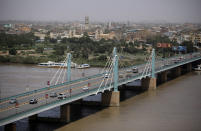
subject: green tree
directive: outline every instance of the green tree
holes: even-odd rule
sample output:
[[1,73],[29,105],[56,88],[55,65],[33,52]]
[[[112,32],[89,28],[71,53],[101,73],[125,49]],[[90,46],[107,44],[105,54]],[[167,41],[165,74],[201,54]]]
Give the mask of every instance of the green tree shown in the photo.
[[64,50],[66,49],[62,46],[55,46],[54,49],[55,50],[54,54],[57,55],[64,55]]
[[39,53],[43,53],[44,49],[43,47],[37,47],[36,52]]
[[11,48],[10,50],[9,48],[9,54],[12,55],[16,55],[17,54],[17,50],[15,48]]
[[106,55],[102,55],[98,57],[98,60],[103,61],[107,60],[107,56]]
[[193,52],[193,43],[190,41],[185,41],[180,45],[185,46],[186,46],[187,52],[188,53]]

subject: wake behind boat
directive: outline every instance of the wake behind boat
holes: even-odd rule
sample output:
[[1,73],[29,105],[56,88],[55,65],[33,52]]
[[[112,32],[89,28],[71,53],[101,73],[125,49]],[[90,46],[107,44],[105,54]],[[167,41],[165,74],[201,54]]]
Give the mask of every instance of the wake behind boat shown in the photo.
[[197,66],[198,67],[193,69],[196,71],[201,71],[201,64]]

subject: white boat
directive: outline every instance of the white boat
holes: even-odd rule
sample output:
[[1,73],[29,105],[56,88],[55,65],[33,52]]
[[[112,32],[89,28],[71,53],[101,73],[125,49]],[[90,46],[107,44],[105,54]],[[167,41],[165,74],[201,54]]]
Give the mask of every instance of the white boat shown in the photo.
[[198,67],[193,69],[196,71],[201,71],[201,65],[198,65]]
[[54,66],[55,62],[49,61],[46,63],[39,63],[38,66],[47,67]]
[[77,65],[77,69],[81,69],[88,68],[91,66],[88,64],[83,64],[78,66]]
[[[55,62],[49,61],[46,63],[39,63],[38,66],[45,67],[53,67],[51,68],[56,67],[54,68],[61,67],[67,67],[67,63],[59,62]],[[78,65],[76,63],[71,62],[71,68],[74,68]]]

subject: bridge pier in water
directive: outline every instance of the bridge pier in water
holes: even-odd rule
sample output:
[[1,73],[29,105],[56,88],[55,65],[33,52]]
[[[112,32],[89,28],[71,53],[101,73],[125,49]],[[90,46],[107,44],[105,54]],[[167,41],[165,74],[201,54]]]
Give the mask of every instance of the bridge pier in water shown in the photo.
[[12,123],[5,125],[4,130],[7,131],[16,131],[16,123]]
[[186,68],[187,72],[191,72],[192,70],[192,65],[193,64],[189,63],[186,65],[187,67],[186,66],[187,70]]
[[33,115],[28,117],[29,122],[33,121],[37,121],[38,117],[38,114]]
[[141,85],[143,90],[148,90],[146,89],[151,90],[156,90],[156,81],[157,79],[156,78],[152,78],[146,77],[147,78],[143,78],[141,81]]
[[120,91],[104,91],[106,92],[102,93],[102,106],[111,106],[115,107],[120,106]]
[[173,78],[177,77],[181,75],[181,67],[177,67],[171,70],[172,78]]
[[71,110],[71,105],[70,104],[67,104],[60,106],[60,121],[66,123],[70,122]]
[[168,76],[168,71],[164,71],[164,72],[159,73],[157,79],[158,81],[159,79],[159,83],[165,83],[168,79],[167,74]]

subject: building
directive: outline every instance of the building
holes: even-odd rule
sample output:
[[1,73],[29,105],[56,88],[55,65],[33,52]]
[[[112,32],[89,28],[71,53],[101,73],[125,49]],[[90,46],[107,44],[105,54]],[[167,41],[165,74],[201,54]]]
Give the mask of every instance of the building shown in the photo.
[[47,35],[39,32],[34,32],[34,36],[39,37],[40,41],[44,41],[46,36]]
[[95,33],[95,40],[106,39],[104,40],[113,39],[115,38],[115,33],[113,31],[109,33],[103,33],[103,31],[99,29],[97,29]]
[[85,30],[88,30],[89,28],[89,16],[85,16]]
[[192,42],[196,44],[201,43],[201,34],[195,34],[192,38]]

